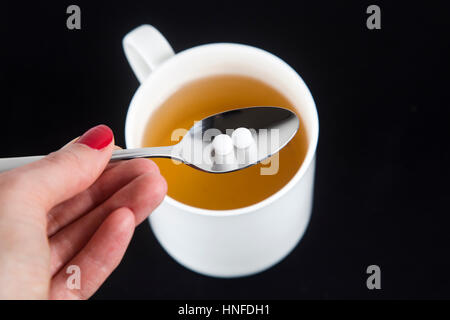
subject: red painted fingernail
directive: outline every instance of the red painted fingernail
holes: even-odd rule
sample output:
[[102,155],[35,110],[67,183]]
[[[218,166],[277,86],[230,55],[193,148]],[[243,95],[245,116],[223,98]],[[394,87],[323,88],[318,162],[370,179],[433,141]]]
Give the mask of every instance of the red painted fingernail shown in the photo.
[[77,143],[84,144],[94,149],[100,150],[106,147],[112,142],[113,138],[113,132],[108,126],[104,125],[99,125],[90,129],[81,136],[77,141]]

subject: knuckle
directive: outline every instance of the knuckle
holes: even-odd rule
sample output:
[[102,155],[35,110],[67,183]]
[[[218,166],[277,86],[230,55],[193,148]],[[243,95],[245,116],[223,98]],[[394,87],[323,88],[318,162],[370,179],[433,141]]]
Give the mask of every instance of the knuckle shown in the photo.
[[48,162],[52,165],[56,165],[57,166],[71,171],[71,174],[75,176],[81,180],[86,180],[89,171],[84,169],[84,164],[80,156],[75,152],[69,148],[61,152],[54,152],[49,154],[49,155],[43,159]]
[[51,163],[58,165],[74,165],[72,164],[78,165],[80,162],[80,160],[76,153],[69,149],[66,149],[66,150],[58,152],[53,152],[51,153],[46,157],[44,159]]
[[144,189],[143,193],[148,195],[152,195],[153,197],[157,199],[161,199],[163,198],[167,191],[167,185],[166,181],[163,177],[162,175],[154,173],[150,173],[145,175],[145,178],[142,184]]
[[153,172],[159,173],[159,169],[155,162],[149,159],[145,159],[141,158],[142,159],[133,159],[128,161],[128,166],[129,164],[130,168],[136,175],[140,175]]
[[17,172],[13,170],[7,174],[0,176],[0,208],[7,204],[11,204],[14,206],[19,204],[21,208],[27,208],[27,212],[19,216],[15,215],[16,218],[23,217],[30,217],[33,212],[41,212],[33,209],[38,209],[42,208],[43,198],[42,194],[36,186],[36,182],[31,180],[25,172]]
[[25,174],[18,172],[14,171],[10,171],[0,175],[0,188],[4,190],[9,190],[13,192],[15,192],[18,190],[25,190],[29,182]]

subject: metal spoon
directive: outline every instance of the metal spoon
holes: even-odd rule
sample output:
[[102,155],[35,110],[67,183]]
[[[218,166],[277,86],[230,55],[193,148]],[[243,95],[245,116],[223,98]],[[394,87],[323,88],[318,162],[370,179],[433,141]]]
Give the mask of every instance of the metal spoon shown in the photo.
[[[170,146],[114,150],[110,161],[124,160],[136,158],[169,158],[180,161],[194,168],[211,173],[224,173],[239,170],[253,165],[271,156],[279,151],[293,138],[299,127],[299,120],[295,113],[287,109],[278,107],[251,107],[237,109],[215,114],[195,123],[178,144]],[[229,154],[224,157],[217,153],[213,143],[216,136],[227,134],[231,136],[237,128],[245,128],[251,130],[253,141],[253,145],[244,149],[236,147],[236,139],[233,140],[234,144]],[[43,156],[32,156],[28,157],[8,158],[0,159],[0,172],[8,170],[43,158]]]

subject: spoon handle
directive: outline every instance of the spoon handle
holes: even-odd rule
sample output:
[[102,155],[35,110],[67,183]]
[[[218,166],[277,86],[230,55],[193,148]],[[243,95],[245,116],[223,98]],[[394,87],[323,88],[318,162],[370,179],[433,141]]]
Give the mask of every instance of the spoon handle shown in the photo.
[[115,150],[112,155],[111,160],[112,161],[120,160],[124,160],[136,158],[169,158],[180,159],[174,155],[173,150],[173,146],[164,146],[162,147],[149,147],[145,148],[125,149]]
[[[181,160],[173,154],[173,146],[166,146],[164,147],[138,148],[134,149],[126,149],[114,150],[110,161],[124,160],[136,158],[173,158],[179,160]],[[0,159],[0,172],[6,171],[44,158],[44,156],[30,156],[26,157],[20,157],[4,158]]]
[[35,161],[42,159],[44,156],[29,156],[25,157],[21,157],[5,158],[0,159],[0,173],[17,167],[22,166]]

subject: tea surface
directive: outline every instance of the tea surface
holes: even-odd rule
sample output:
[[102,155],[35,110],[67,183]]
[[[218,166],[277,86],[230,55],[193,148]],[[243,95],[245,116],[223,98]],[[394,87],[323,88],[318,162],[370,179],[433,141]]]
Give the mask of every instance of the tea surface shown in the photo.
[[[260,164],[238,171],[222,174],[213,174],[200,171],[180,163],[175,164],[172,159],[154,159],[168,183],[168,195],[174,199],[191,206],[207,209],[216,210],[234,209],[248,206],[260,202],[280,190],[295,174],[305,158],[307,147],[307,137],[300,117],[300,125],[299,130],[293,139],[278,154],[270,158],[273,163]],[[171,139],[174,130],[182,128],[188,130],[193,126],[194,121],[198,121],[213,114],[242,107],[261,106],[277,106],[287,108],[297,113],[290,102],[281,94],[270,86],[258,80],[249,77],[230,75],[223,75],[199,79],[189,83],[172,94],[157,110],[153,112],[148,122],[143,140],[143,147],[174,145],[178,142]],[[277,165],[278,171],[272,175],[261,175],[261,169],[274,172]],[[275,163],[278,157],[278,165]]]

